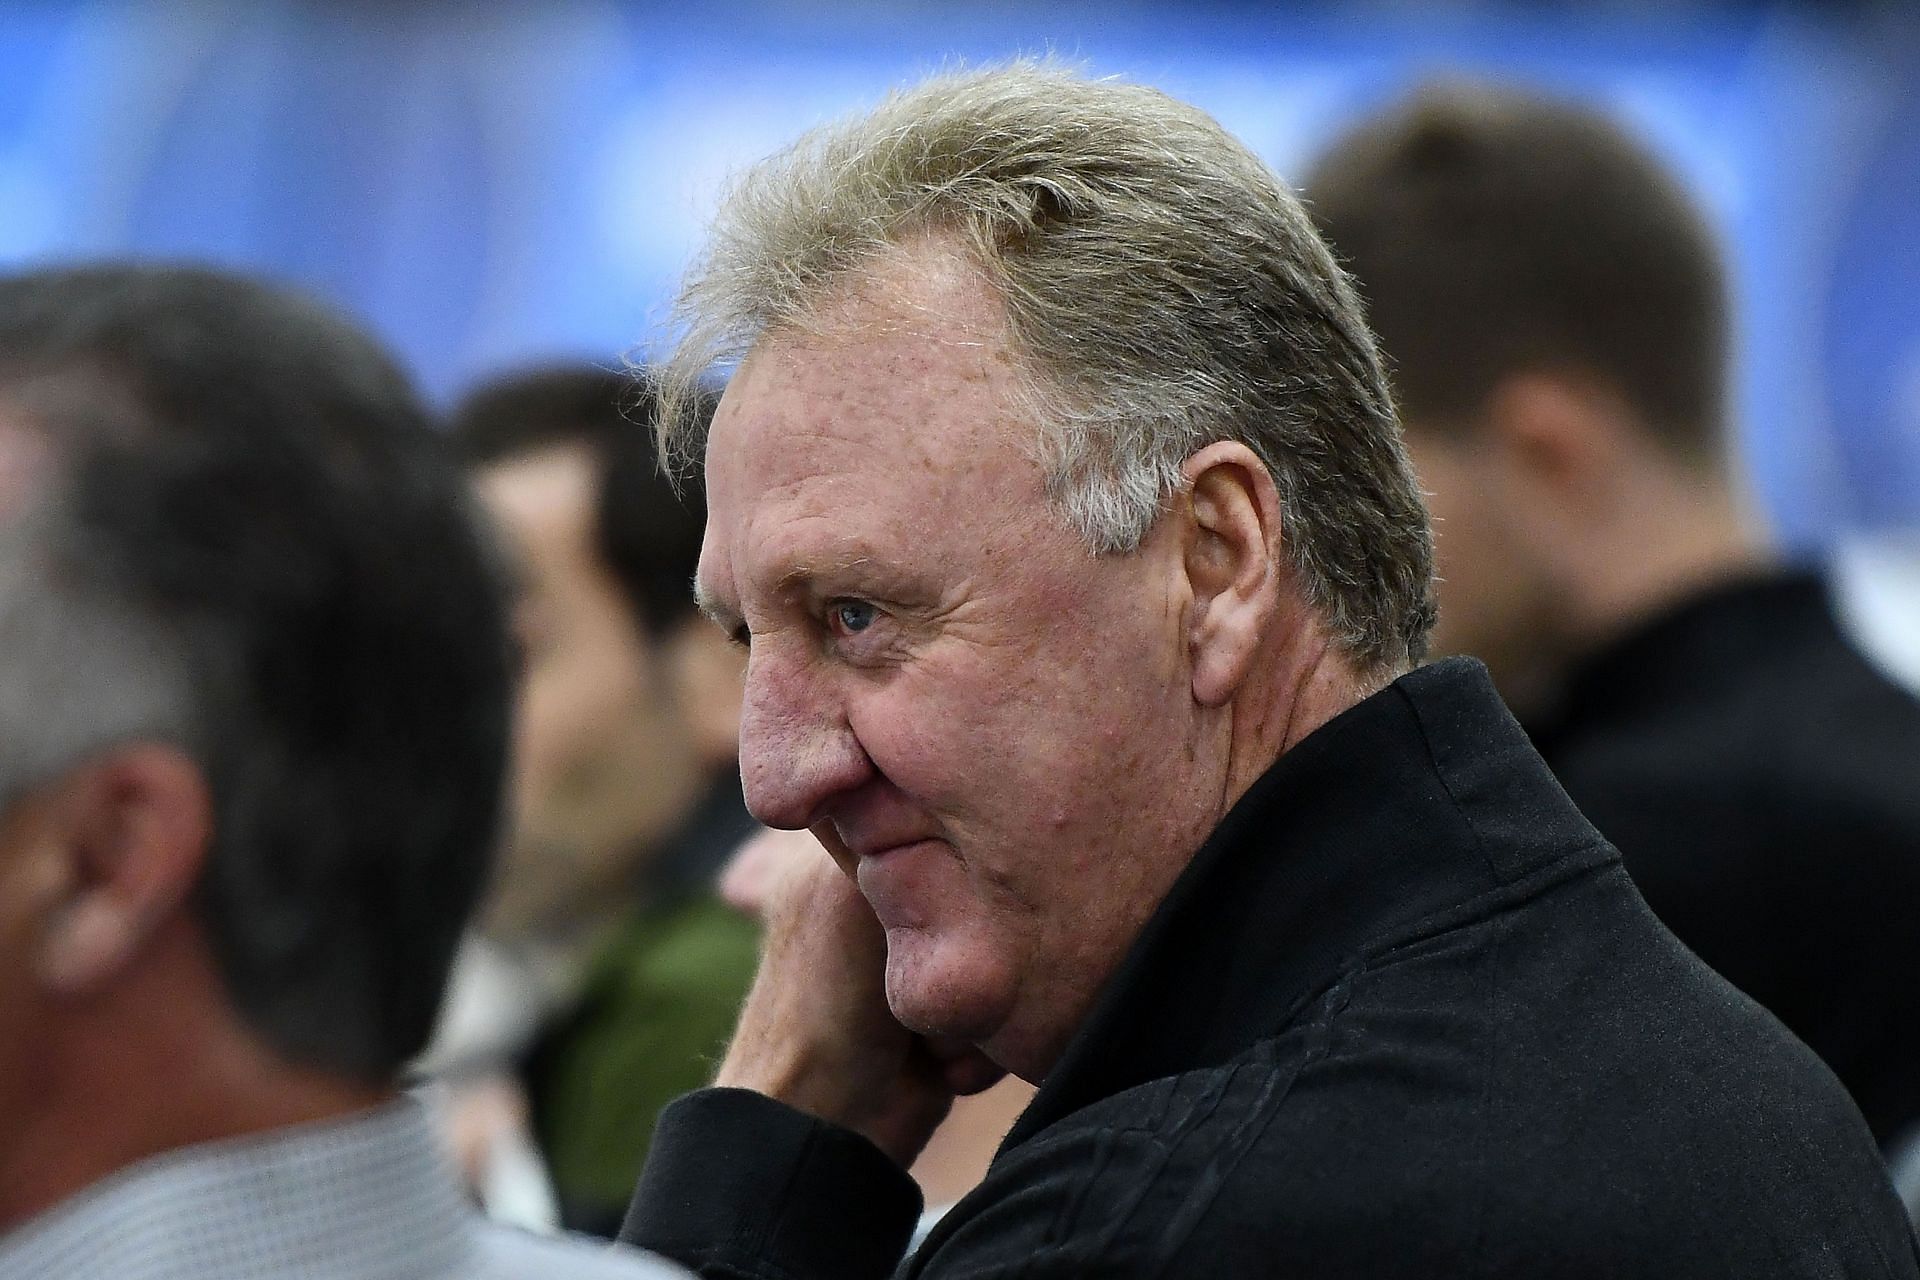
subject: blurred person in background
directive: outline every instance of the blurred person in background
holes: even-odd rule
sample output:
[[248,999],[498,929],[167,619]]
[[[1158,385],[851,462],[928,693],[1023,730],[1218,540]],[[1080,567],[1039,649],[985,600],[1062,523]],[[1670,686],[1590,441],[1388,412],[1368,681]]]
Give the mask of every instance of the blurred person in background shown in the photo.
[[504,1007],[479,1020],[508,1027],[506,1037],[465,1036],[486,1050],[454,1064],[456,1117],[471,1098],[496,1124],[514,1121],[513,1094],[523,1080],[534,1134],[548,1168],[564,1226],[607,1236],[617,1230],[660,1106],[710,1077],[753,972],[758,934],[751,921],[721,904],[713,879],[730,853],[756,828],[745,812],[736,767],[741,659],[694,608],[691,589],[705,514],[696,491],[680,497],[654,463],[651,392],[642,378],[586,366],[545,369],[508,377],[476,390],[453,414],[452,436],[486,508],[504,532],[517,577],[515,620],[526,664],[516,713],[513,821],[503,868],[482,911],[478,982],[502,988]]
[[1363,125],[1331,149],[1306,182],[1309,209],[1357,281],[1388,361],[1410,448],[1436,520],[1440,590],[1436,650],[1480,656],[1578,806],[1617,847],[1650,906],[1702,958],[1784,1022],[1834,1068],[1885,1145],[1920,1121],[1920,705],[1867,661],[1844,634],[1821,575],[1777,565],[1744,511],[1728,452],[1728,294],[1715,241],[1676,178],[1618,127],[1589,110],[1520,92],[1464,83],[1431,87]]
[[[810,829],[828,853],[798,863],[769,896],[765,953],[715,1085],[665,1110],[623,1234],[719,1277],[1305,1276],[1916,1277],[1915,1240],[1860,1114],[1819,1059],[1691,954],[1647,910],[1612,849],[1575,810],[1471,658],[1420,665],[1433,615],[1430,530],[1361,303],[1285,184],[1206,114],[1144,87],[1021,63],[933,79],[805,136],[739,180],[682,295],[685,340],[663,367],[661,430],[670,458],[702,459],[709,518],[697,579],[703,609],[748,652],[739,757],[750,808],[769,826]],[[1008,1071],[1041,1085],[980,1183],[907,1255],[920,1197],[905,1170],[951,1102]],[[678,407],[712,367],[739,359],[710,429]]]
[[225,1280],[291,1274],[364,1278],[661,1276],[664,1266],[579,1243],[542,1240],[485,1224],[471,1212],[418,1104],[397,1094],[396,1078],[430,1032],[448,968],[495,843],[509,722],[510,663],[503,603],[460,476],[396,367],[351,325],[304,301],[248,282],[196,270],[102,266],[0,279],[0,1043],[0,1277]]

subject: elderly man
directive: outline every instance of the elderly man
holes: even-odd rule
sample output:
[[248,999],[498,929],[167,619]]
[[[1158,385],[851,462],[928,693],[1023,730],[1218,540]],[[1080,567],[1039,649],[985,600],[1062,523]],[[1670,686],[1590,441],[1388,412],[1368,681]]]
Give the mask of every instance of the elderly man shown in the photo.
[[109,267],[40,273],[0,281],[0,913],[0,1278],[223,1280],[282,1275],[351,1278],[665,1276],[663,1265],[485,1227],[465,1204],[416,1104],[396,1097],[396,1075],[425,1039],[494,834],[507,734],[510,663],[498,595],[457,476],[396,369],[353,328],[299,300],[203,271]]
[[1743,511],[1726,446],[1727,298],[1714,240],[1685,193],[1651,156],[1609,122],[1575,106],[1483,86],[1435,86],[1368,121],[1332,148],[1308,182],[1313,214],[1368,294],[1372,323],[1390,351],[1409,444],[1437,517],[1443,606],[1435,647],[1479,655],[1576,803],[1617,847],[1646,901],[1681,940],[1817,1051],[1849,1089],[1883,1146],[1920,1124],[1920,706],[1849,643],[1818,576],[1774,566]]
[[[1648,913],[1610,848],[1573,809],[1471,660],[1415,670],[1432,618],[1429,536],[1377,355],[1352,290],[1280,181],[1205,115],[1151,91],[1024,65],[934,81],[800,143],[744,179],[691,286],[680,384],[717,356],[745,353],[704,442],[709,521],[697,582],[706,609],[749,647],[741,763],[750,808],[770,825],[812,828],[843,872],[797,872],[771,917],[765,959],[715,1087],[665,1113],[625,1233],[716,1276],[1221,1276],[1920,1276],[1911,1236],[1860,1116],[1818,1060],[1694,958]],[[977,1087],[1000,1068],[1043,1083],[981,1184],[901,1263],[917,1200],[902,1170],[952,1092]]]

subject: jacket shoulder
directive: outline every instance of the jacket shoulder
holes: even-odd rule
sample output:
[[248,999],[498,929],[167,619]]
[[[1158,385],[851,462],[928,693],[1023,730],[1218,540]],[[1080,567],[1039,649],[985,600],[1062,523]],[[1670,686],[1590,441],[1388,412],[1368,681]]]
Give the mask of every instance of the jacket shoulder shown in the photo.
[[1293,1096],[1302,1082],[1314,1093],[1314,1035],[1296,1029],[1263,1043],[1231,1063],[1163,1078],[1119,1093],[1062,1120],[997,1159],[985,1182],[953,1210],[914,1260],[909,1275],[1000,1274],[982,1264],[1021,1265],[1020,1276],[1205,1276],[1295,1273],[1330,1278],[1464,1273],[1473,1224],[1452,1214],[1454,1196],[1432,1197],[1414,1170],[1393,1177],[1388,1155],[1369,1156],[1370,1175],[1356,1168],[1354,1149],[1375,1153],[1392,1138],[1391,1108],[1368,1106],[1356,1095],[1339,1119]]

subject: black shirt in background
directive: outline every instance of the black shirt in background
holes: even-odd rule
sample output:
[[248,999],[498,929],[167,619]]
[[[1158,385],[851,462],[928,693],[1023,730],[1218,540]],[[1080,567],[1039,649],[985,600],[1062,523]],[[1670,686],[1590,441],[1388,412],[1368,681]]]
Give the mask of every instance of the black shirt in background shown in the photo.
[[1849,1088],[1883,1146],[1920,1123],[1920,703],[1877,671],[1844,637],[1822,581],[1805,573],[1737,581],[1693,597],[1588,660],[1568,683],[1557,715],[1528,726],[1537,745],[1583,813],[1620,849],[1627,869],[1655,913],[1707,963],[1771,1011],[1822,1057]]
[[1912,1234],[1865,1125],[1832,1074],[1773,1018],[1700,963],[1649,913],[1612,850],[1573,808],[1473,661],[1451,660],[1411,674],[1333,720],[1285,755],[1238,803],[1180,876],[978,1186],[901,1262],[920,1199],[910,1178],[863,1138],[753,1093],[709,1088],[667,1108],[622,1236],[720,1279],[873,1280],[889,1272],[932,1280],[1281,1276],[1333,1280],[1493,1276],[1532,1280],[1781,1280],[1920,1276]]

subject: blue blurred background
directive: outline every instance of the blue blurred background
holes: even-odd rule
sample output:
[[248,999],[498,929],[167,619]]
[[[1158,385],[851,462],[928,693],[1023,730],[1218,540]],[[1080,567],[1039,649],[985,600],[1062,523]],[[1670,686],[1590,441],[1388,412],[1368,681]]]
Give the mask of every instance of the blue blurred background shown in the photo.
[[1801,550],[1920,527],[1920,32],[1908,6],[1777,4],[1644,5],[1091,3],[946,5],[894,3],[675,5],[569,0],[533,5],[314,3],[289,0],[166,5],[72,1],[0,8],[0,264],[124,252],[210,259],[300,283],[357,311],[403,353],[439,400],[498,368],[566,354],[610,361],[657,341],[670,293],[726,173],[815,123],[941,63],[1051,50],[1098,70],[1146,80],[1207,107],[1285,173],[1297,173],[1342,124],[1427,75],[1486,71],[1610,105],[1689,177],[1728,240],[1741,302],[1740,428],[1746,469],[1761,508],[1782,543]]

